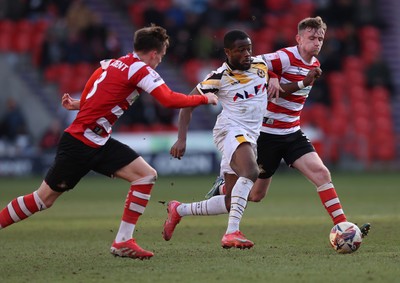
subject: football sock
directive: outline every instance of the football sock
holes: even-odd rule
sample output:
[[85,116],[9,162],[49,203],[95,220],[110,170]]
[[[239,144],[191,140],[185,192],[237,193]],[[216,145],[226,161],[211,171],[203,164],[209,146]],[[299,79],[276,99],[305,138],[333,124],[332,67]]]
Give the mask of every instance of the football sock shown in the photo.
[[195,215],[213,215],[224,214],[228,213],[225,203],[225,196],[218,195],[213,197],[209,199],[198,202],[188,203],[183,203],[177,207],[177,211],[180,216]]
[[115,240],[117,243],[126,241],[131,239],[134,232],[135,227],[139,217],[143,214],[150,198],[152,188],[155,182],[155,176],[147,176],[131,183],[130,189],[126,198],[124,210],[121,223]]
[[254,183],[250,179],[243,177],[239,177],[232,190],[231,197],[231,205],[229,214],[228,225],[227,229],[226,234],[235,232],[235,231],[239,230],[239,225],[244,212],[246,206],[249,193]]
[[36,191],[32,193],[24,196],[21,196],[11,201],[0,213],[0,229],[4,228],[10,225],[25,219],[30,216],[39,211],[43,210],[47,208],[43,202],[38,195]]
[[335,190],[334,186],[331,182],[323,185],[317,188],[317,191],[322,202],[326,210],[332,219],[332,220],[335,225],[341,222],[347,221],[346,217],[343,210],[339,199]]
[[219,191],[218,189],[220,195],[225,195],[226,193],[226,187],[224,182],[223,185],[222,183],[219,187]]

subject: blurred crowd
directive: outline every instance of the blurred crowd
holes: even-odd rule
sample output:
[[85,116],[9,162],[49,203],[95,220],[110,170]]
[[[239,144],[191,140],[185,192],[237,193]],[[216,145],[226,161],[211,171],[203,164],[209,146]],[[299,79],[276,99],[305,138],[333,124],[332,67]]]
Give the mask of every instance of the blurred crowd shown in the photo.
[[[164,64],[179,66],[186,84],[191,88],[211,70],[220,65],[224,57],[221,37],[228,29],[239,28],[248,32],[253,39],[253,54],[269,53],[284,47],[296,44],[295,39],[297,24],[302,18],[320,15],[329,27],[322,50],[318,57],[321,62],[324,75],[313,88],[308,105],[315,103],[328,106],[332,105],[328,78],[330,73],[343,71],[346,67],[343,58],[355,57],[360,59],[367,90],[382,86],[392,94],[393,86],[391,72],[382,55],[380,42],[375,42],[379,37],[379,32],[385,28],[386,24],[378,14],[378,0],[230,0],[150,0],[140,1],[120,0],[110,1],[111,5],[120,12],[121,17],[126,18],[136,29],[154,23],[165,27],[171,37],[170,46]],[[90,1],[75,0],[0,0],[0,20],[7,19],[14,21],[24,19],[45,21],[48,27],[42,42],[37,62],[38,67],[44,72],[53,66],[64,63],[75,64],[86,62],[95,65],[102,59],[120,57],[122,49],[116,31],[105,25],[101,14],[90,6]],[[117,130],[146,130],[152,125],[156,129],[175,129],[176,112],[161,107],[150,98],[143,95],[130,111],[118,124]],[[48,137],[38,143],[45,148],[55,140]],[[0,135],[5,136],[3,125]]]

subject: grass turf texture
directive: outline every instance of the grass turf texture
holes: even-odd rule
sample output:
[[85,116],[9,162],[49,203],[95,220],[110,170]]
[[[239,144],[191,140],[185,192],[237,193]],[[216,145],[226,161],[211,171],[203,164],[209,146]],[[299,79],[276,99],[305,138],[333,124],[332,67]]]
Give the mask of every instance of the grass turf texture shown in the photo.
[[[371,222],[373,229],[357,252],[349,255],[339,255],[329,246],[328,235],[333,224],[323,208],[313,186],[294,170],[275,175],[268,197],[260,203],[249,203],[240,228],[256,245],[250,250],[222,249],[220,245],[221,238],[226,228],[227,216],[199,217],[186,217],[179,224],[171,241],[165,242],[161,237],[162,225],[166,217],[166,201],[173,199],[188,201],[202,200],[212,183],[215,176],[191,177],[159,177],[145,214],[140,218],[135,235],[139,244],[144,248],[154,251],[156,255],[150,260],[144,261],[113,257],[108,251],[117,231],[128,187],[125,182],[100,176],[89,176],[81,181],[74,190],[63,195],[53,207],[30,218],[0,231],[0,282],[210,282],[397,282],[400,275],[400,176],[394,173],[343,174],[333,173],[335,185],[349,221],[358,223]],[[13,198],[30,192],[40,184],[41,180],[37,178],[0,178],[0,208],[4,207]]]

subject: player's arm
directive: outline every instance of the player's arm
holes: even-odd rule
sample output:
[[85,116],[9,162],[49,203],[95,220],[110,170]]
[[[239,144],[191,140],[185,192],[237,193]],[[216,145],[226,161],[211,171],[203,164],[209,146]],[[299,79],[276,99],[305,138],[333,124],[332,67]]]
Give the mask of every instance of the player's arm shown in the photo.
[[206,93],[203,95],[188,95],[172,91],[166,84],[162,84],[149,93],[156,98],[164,107],[173,108],[180,108],[197,106],[203,104],[210,104],[217,105],[218,99],[216,95],[212,93]]
[[268,99],[276,98],[280,97],[280,93],[284,93],[284,91],[282,87],[280,86],[279,79],[278,75],[273,72],[270,70],[268,70],[269,81],[268,82],[268,90],[267,88],[268,95]]
[[65,93],[62,97],[62,106],[68,110],[79,110],[81,105],[82,104],[86,101],[86,97],[89,92],[92,88],[94,84],[95,80],[96,81],[103,71],[101,67],[99,67],[99,68],[95,70],[89,79],[86,83],[81,95],[81,99],[74,99],[67,93]]
[[68,110],[79,110],[80,108],[80,100],[78,99],[74,99],[67,93],[65,93],[62,97],[62,102],[61,102],[63,107]]
[[[286,94],[289,94],[295,92],[308,86],[313,84],[315,80],[321,76],[322,74],[322,70],[318,67],[316,67],[308,72],[307,76],[301,81],[285,84],[281,84],[281,86],[284,90]],[[285,96],[284,94],[283,97]]]
[[[194,107],[189,107],[185,108],[182,108],[179,113],[178,122],[178,136],[177,140],[171,148],[170,151],[171,156],[172,156],[179,159],[185,154],[186,148],[187,133],[188,131],[190,122],[192,117],[192,113],[194,109]],[[198,95],[200,94],[197,89],[198,88],[194,88],[190,94],[191,95]]]

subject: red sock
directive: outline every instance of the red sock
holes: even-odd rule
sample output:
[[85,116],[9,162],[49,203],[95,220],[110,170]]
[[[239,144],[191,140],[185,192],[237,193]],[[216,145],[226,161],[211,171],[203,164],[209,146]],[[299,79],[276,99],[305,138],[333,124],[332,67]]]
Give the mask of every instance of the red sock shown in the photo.
[[125,202],[125,206],[122,218],[122,220],[128,223],[135,224],[137,221],[140,215],[142,215],[148,202],[150,198],[150,194],[153,186],[153,184],[142,184],[138,185],[132,184],[130,190],[128,194]]
[[343,222],[347,221],[346,217],[344,213],[338,197],[334,187],[332,183],[327,183],[317,188],[317,191],[322,202],[329,215],[330,215],[335,225],[341,222]]
[[30,216],[37,212],[46,208],[43,203],[39,198],[36,192],[27,195],[18,197],[10,202],[0,213],[0,228],[4,228],[10,225],[25,219]]

